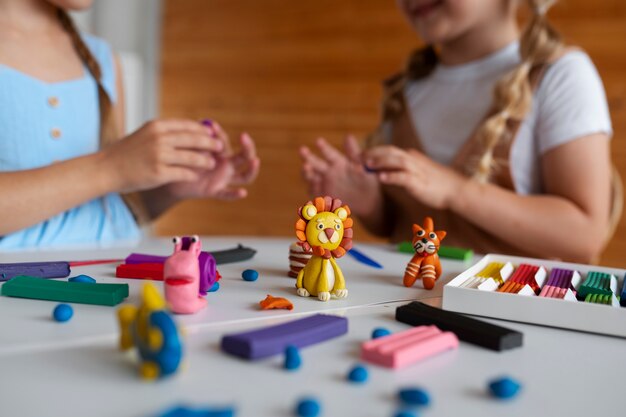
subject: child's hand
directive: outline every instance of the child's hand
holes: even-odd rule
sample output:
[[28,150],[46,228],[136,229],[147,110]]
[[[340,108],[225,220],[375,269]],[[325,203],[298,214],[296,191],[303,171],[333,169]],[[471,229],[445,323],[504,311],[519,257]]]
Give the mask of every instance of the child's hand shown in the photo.
[[446,209],[450,207],[450,203],[459,192],[468,179],[452,169],[433,161],[425,155],[413,149],[405,150],[389,145],[374,147],[364,153],[365,164],[369,168],[375,170],[381,183],[404,188],[413,198],[428,206],[438,209]]
[[224,152],[225,144],[218,138],[212,137],[210,130],[193,120],[152,120],[127,137],[103,150],[101,154],[112,175],[113,188],[121,192],[129,192],[149,189],[177,181],[197,181],[200,177],[199,172],[215,169],[217,164],[214,154]]
[[366,216],[375,210],[382,200],[379,182],[375,174],[369,173],[365,170],[362,157],[362,152],[355,138],[351,135],[346,138],[344,145],[345,155],[321,138],[316,141],[320,156],[315,155],[308,147],[300,147],[300,154],[303,162],[302,169],[302,174],[309,187],[309,193],[314,196],[329,195],[340,198],[351,207],[352,211],[358,216]]
[[223,151],[212,154],[216,162],[213,168],[201,170],[197,170],[198,178],[193,181],[176,182],[167,186],[167,192],[177,200],[188,198],[213,198],[227,200],[233,200],[247,197],[247,190],[241,186],[251,183],[258,174],[260,166],[260,160],[256,155],[256,148],[253,140],[246,132],[240,135],[240,151],[236,154],[231,151],[228,136],[217,123],[213,123],[209,130],[223,145]]

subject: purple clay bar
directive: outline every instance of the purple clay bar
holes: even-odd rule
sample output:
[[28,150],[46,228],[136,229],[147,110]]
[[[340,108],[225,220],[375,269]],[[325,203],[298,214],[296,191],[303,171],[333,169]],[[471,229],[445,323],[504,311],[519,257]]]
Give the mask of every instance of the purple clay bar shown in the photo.
[[322,342],[345,334],[348,330],[348,322],[346,318],[335,316],[319,314],[282,324],[263,328],[242,333],[227,335],[222,338],[221,349],[225,352],[246,359],[255,360],[283,353],[287,347],[291,345],[300,348]]
[[61,261],[52,261],[50,262],[13,263],[0,264],[0,281],[7,281],[17,276],[23,275],[40,278],[62,278],[70,275],[70,267],[69,262]]

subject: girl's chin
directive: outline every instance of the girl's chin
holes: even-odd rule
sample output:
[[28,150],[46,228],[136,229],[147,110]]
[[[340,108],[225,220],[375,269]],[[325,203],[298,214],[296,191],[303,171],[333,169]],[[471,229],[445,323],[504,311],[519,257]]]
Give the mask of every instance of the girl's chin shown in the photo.
[[74,11],[81,11],[89,8],[92,6],[93,0],[47,0],[52,4],[63,9]]
[[414,27],[420,38],[425,42],[431,44],[445,43],[448,40],[454,37],[454,34],[450,33],[450,31],[446,29],[447,25],[441,24],[423,24],[421,25],[415,25]]

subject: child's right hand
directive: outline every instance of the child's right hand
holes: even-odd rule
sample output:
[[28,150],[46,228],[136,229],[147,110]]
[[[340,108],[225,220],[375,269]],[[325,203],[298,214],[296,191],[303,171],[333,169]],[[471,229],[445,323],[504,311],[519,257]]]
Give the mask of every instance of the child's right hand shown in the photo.
[[324,138],[319,138],[316,143],[321,156],[316,155],[306,146],[300,147],[300,155],[302,159],[302,174],[309,187],[309,193],[313,196],[330,195],[341,199],[350,206],[353,213],[358,216],[366,216],[375,211],[382,201],[382,195],[379,181],[376,175],[365,170],[362,157],[362,151],[355,137],[350,135],[345,138],[344,147],[345,154],[333,147]]
[[151,189],[168,183],[184,181],[194,181],[198,179],[198,171],[215,168],[216,163],[213,153],[221,152],[225,144],[217,138],[212,137],[209,129],[197,122],[189,120],[166,119],[149,122],[125,138],[101,151],[111,174],[112,188],[120,192],[130,192]]

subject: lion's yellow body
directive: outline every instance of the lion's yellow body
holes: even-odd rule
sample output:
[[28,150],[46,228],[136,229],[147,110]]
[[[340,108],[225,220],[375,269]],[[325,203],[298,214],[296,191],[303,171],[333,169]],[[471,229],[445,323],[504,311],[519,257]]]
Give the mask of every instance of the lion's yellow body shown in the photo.
[[313,255],[305,267],[298,273],[296,288],[305,288],[311,296],[319,297],[319,294],[327,293],[336,294],[345,289],[345,280],[342,272],[333,258],[325,259],[320,256]]

